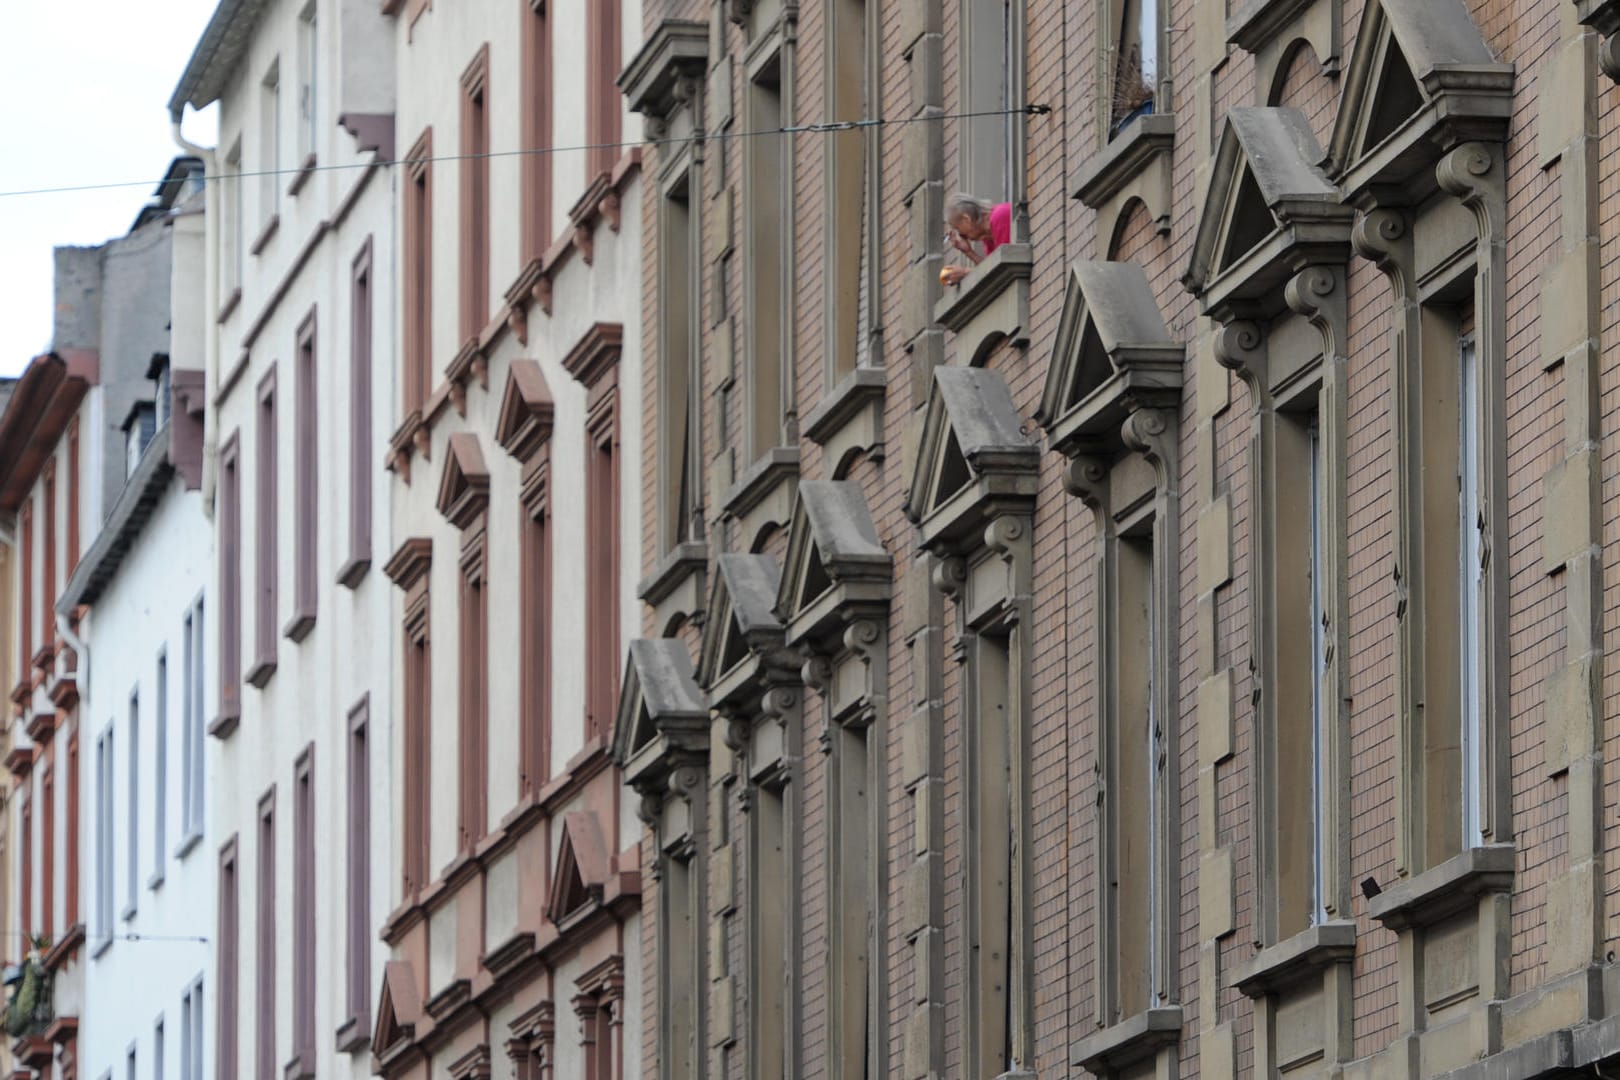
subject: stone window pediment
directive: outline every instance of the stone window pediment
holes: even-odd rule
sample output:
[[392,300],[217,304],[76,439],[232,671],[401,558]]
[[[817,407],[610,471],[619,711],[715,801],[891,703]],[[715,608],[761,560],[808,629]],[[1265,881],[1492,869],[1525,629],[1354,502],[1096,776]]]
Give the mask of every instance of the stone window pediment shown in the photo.
[[561,926],[581,911],[601,904],[610,872],[610,860],[600,826],[594,814],[587,811],[577,811],[564,815],[556,860],[546,907],[546,917],[554,924]]
[[548,383],[538,363],[530,359],[516,359],[511,362],[497,417],[495,432],[496,441],[510,454],[521,461],[527,461],[550,437],[554,426],[555,404]]
[[1514,66],[1498,62],[1473,22],[1463,0],[1425,0],[1421,3],[1387,3],[1370,0],[1362,15],[1329,150],[1328,169],[1352,200],[1370,194],[1383,201],[1417,203],[1434,190],[1433,163],[1442,153],[1469,141],[1501,142],[1506,136],[1512,108]]
[[1303,113],[1291,107],[1253,107],[1231,109],[1221,138],[1183,284],[1203,299],[1206,312],[1216,316],[1269,317],[1283,310],[1283,284],[1302,267],[1322,263],[1343,264],[1349,256],[1353,211],[1342,202],[1339,191],[1319,166],[1323,154]]
[[709,711],[704,695],[696,683],[687,647],[676,639],[639,639],[631,641],[613,740],[613,758],[625,772],[625,781],[645,793],[652,792],[683,761],[706,756],[709,744]]
[[375,1068],[385,1075],[389,1074],[388,1064],[398,1061],[414,1045],[416,1025],[423,1013],[422,1004],[411,963],[404,960],[393,960],[385,964],[372,1041]]
[[1185,346],[1173,339],[1142,268],[1132,263],[1081,261],[1071,267],[1065,299],[1037,420],[1047,429],[1050,448],[1070,457],[1083,453],[1110,453],[1123,448],[1122,425],[1134,409],[1179,407],[1184,374]]
[[800,481],[790,528],[787,554],[776,608],[785,623],[787,645],[830,636],[853,619],[885,609],[890,599],[893,569],[891,556],[882,544],[861,487],[850,481]]
[[450,435],[436,503],[439,512],[454,526],[465,530],[488,505],[489,474],[477,436],[468,431]]
[[774,608],[781,582],[781,569],[770,555],[727,553],[717,557],[715,582],[711,590],[698,667],[698,682],[710,691],[712,704],[717,708],[745,698],[751,686],[755,696],[765,688],[761,679],[770,661],[782,650],[784,627]]
[[618,78],[618,85],[626,97],[630,110],[641,114],[659,128],[683,104],[692,100],[707,71],[710,29],[706,22],[695,20],[663,19],[655,28]]
[[1029,512],[1038,486],[1039,446],[1026,434],[1024,420],[1018,413],[1004,378],[999,372],[976,368],[941,367],[935,370],[915,468],[907,501],[908,512],[921,524],[923,546],[949,548],[961,541],[981,541],[985,525],[1007,511]]

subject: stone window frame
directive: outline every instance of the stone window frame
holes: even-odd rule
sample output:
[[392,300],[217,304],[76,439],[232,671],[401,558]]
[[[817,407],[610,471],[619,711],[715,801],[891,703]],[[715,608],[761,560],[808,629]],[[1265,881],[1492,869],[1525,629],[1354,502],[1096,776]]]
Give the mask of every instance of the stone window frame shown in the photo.
[[256,836],[255,909],[255,1080],[276,1080],[276,957],[278,940],[276,934],[276,836],[275,815],[276,791],[273,783],[258,801],[254,820]]
[[279,425],[277,402],[277,365],[272,361],[257,386],[255,396],[254,515],[254,660],[242,680],[259,690],[263,690],[277,669],[277,630],[275,621],[278,604],[279,561],[279,485],[278,481]]
[[[795,445],[797,430],[794,379],[794,287],[788,255],[794,233],[792,181],[796,157],[791,135],[756,136],[743,140],[740,236],[743,248],[743,309],[750,313],[743,335],[742,447],[745,472],[771,457],[773,451]],[[796,24],[796,5],[788,4],[781,18],[754,32],[743,58],[742,129],[753,133],[787,126],[794,114],[796,45],[788,23]],[[749,26],[759,27],[758,12],[751,13]]]
[[19,581],[18,655],[19,691],[13,693],[13,699],[22,698],[18,705],[25,705],[27,700],[20,691],[25,688],[31,691],[31,671],[33,659],[34,621],[34,501],[31,497],[23,501],[18,517],[18,534],[20,538]]
[[[1488,555],[1508,551],[1504,390],[1498,374],[1505,366],[1505,146],[1513,95],[1513,67],[1496,62],[1460,0],[1438,0],[1419,12],[1370,0],[1361,20],[1329,157],[1329,170],[1359,213],[1352,236],[1355,252],[1373,262],[1392,284],[1397,315],[1391,341],[1395,388],[1395,532],[1397,773],[1395,860],[1400,875],[1418,877],[1470,848],[1512,841],[1507,688],[1507,559]],[[1435,592],[1456,575],[1457,523],[1427,529],[1423,520],[1425,462],[1421,439],[1428,400],[1423,394],[1424,374],[1432,368],[1455,372],[1456,355],[1471,318],[1481,391],[1475,406],[1485,458],[1475,463],[1482,493],[1480,531],[1487,562],[1483,582],[1480,668],[1485,691],[1480,840],[1434,832],[1449,829],[1442,786],[1429,784],[1429,740],[1458,717],[1435,703],[1443,700],[1426,627]],[[1386,135],[1375,125],[1388,110],[1379,87],[1402,82],[1390,64],[1402,60],[1416,104]],[[1441,761],[1440,767],[1462,773],[1461,763]]]
[[317,355],[317,308],[313,304],[295,334],[295,386],[294,565],[293,614],[281,631],[283,636],[294,643],[303,641],[314,627],[317,612],[320,499],[320,468],[318,408],[319,363]]
[[575,978],[576,993],[571,1002],[582,1029],[582,1049],[586,1055],[585,1080],[624,1080],[624,1007],[627,999],[623,955],[614,953]]
[[220,469],[218,526],[220,549],[219,568],[220,611],[218,620],[219,656],[219,687],[216,717],[208,725],[209,734],[222,738],[228,737],[238,724],[241,713],[242,633],[241,600],[242,584],[240,431],[233,429],[222,445],[220,452]]
[[[662,19],[618,79],[630,110],[643,116],[647,138],[655,141],[657,187],[651,202],[660,255],[655,287],[658,298],[668,297],[671,269],[665,261],[664,212],[672,193],[685,186],[692,266],[688,274],[687,394],[670,394],[670,327],[664,315],[670,305],[660,302],[656,328],[658,475],[658,528],[655,566],[637,587],[638,597],[654,609],[654,625],[665,629],[697,613],[706,589],[707,548],[703,534],[704,520],[702,427],[703,361],[702,337],[703,319],[704,153],[710,25],[700,20]],[[684,408],[683,434],[697,433],[685,483],[692,496],[690,530],[678,528],[680,515],[666,504],[667,493],[679,487],[668,479],[669,462],[677,461],[674,415]]]
[[619,156],[622,125],[621,109],[614,82],[620,71],[621,44],[620,21],[620,0],[586,0],[586,38],[588,43],[586,66],[586,142],[592,146],[587,161],[587,187],[612,170]]
[[60,514],[56,480],[56,459],[53,453],[45,462],[40,473],[41,495],[41,510],[40,515],[42,564],[40,577],[41,585],[40,592],[41,648],[48,651],[43,655],[54,658],[56,649],[56,603],[58,595],[58,535],[57,522]]
[[372,374],[374,301],[373,238],[368,235],[351,263],[350,296],[349,401],[348,417],[350,428],[348,474],[348,554],[337,575],[338,584],[355,590],[368,571],[372,556]]
[[[882,360],[875,339],[881,334],[871,313],[881,310],[880,304],[881,214],[878,203],[881,171],[879,128],[829,133],[823,142],[823,192],[825,205],[833,207],[860,206],[860,229],[848,229],[849,216],[827,213],[823,234],[827,269],[824,293],[825,386],[834,387],[855,374],[864,349],[868,365]],[[881,59],[877,44],[882,38],[878,5],[870,0],[836,0],[828,4],[824,22],[823,120],[829,124],[869,120],[881,115]],[[861,293],[867,294],[864,311]]]
[[471,855],[487,832],[489,661],[487,530],[490,476],[476,433],[458,432],[449,436],[436,507],[449,524],[460,531],[457,670],[458,759],[457,850],[461,855]]
[[622,351],[623,325],[599,321],[591,326],[563,359],[563,366],[587,391],[585,423],[585,523],[587,547],[586,588],[588,597],[585,639],[586,710],[586,742],[610,738],[615,717],[620,633],[619,577],[622,511],[622,450],[619,393],[619,363]]
[[[1070,1047],[1070,1061],[1105,1077],[1139,1061],[1174,1054],[1183,1026],[1179,994],[1179,756],[1176,741],[1180,540],[1179,416],[1186,348],[1172,337],[1142,267],[1133,263],[1079,261],[1070,267],[1062,314],[1036,420],[1046,429],[1049,449],[1069,459],[1064,486],[1092,510],[1096,519],[1099,597],[1094,611],[1098,644],[1097,751],[1103,794],[1098,803],[1097,880],[1115,881],[1121,832],[1153,833],[1147,859],[1156,865],[1142,902],[1152,911],[1141,946],[1148,1000],[1138,1005],[1123,1003],[1122,958],[1116,951],[1123,914],[1106,889],[1098,893],[1094,930],[1098,944],[1095,1031]],[[1163,779],[1136,804],[1122,805],[1106,793],[1128,790],[1118,776],[1127,722],[1118,695],[1139,656],[1114,647],[1122,615],[1113,601],[1127,544],[1141,557],[1151,602],[1141,613],[1147,671],[1136,670],[1148,718],[1163,717],[1157,745]]]
[[[524,149],[551,148],[553,119],[552,40],[548,0],[519,0],[522,7],[522,26],[520,40],[520,100],[519,123]],[[520,169],[522,190],[520,207],[521,255],[524,264],[538,267],[551,243],[552,157],[551,153],[528,153],[523,155]]]
[[707,800],[711,722],[707,699],[697,684],[688,648],[676,638],[634,639],[629,645],[614,732],[612,758],[622,771],[624,782],[639,795],[638,818],[653,832],[652,876],[658,883],[655,933],[658,1073],[660,1080],[691,1080],[703,1074],[708,1041],[707,1005],[709,984],[703,926],[708,892],[708,813]]
[[799,483],[775,609],[784,626],[784,645],[804,659],[802,680],[816,693],[822,718],[821,751],[828,756],[826,783],[838,812],[829,820],[826,870],[828,939],[843,946],[827,952],[828,982],[833,998],[844,1005],[829,1016],[823,1053],[833,1076],[888,1076],[886,1040],[868,1035],[882,1030],[887,970],[887,911],[882,899],[888,894],[886,762],[889,615],[893,583],[893,560],[881,541],[862,487],[851,481],[817,480]]
[[1343,0],[1241,0],[1224,23],[1226,42],[1252,54],[1255,65],[1254,100],[1267,104],[1276,103],[1289,61],[1302,43],[1310,47],[1326,75],[1335,76],[1340,72],[1343,49]]
[[346,808],[344,982],[345,1019],[337,1026],[335,1042],[338,1052],[351,1054],[369,1047],[370,1023],[371,916],[370,911],[371,824],[370,699],[366,692],[347,713]]
[[219,882],[217,919],[218,933],[215,958],[216,989],[215,1075],[221,1080],[235,1080],[238,1070],[239,1013],[237,1003],[239,977],[239,904],[238,835],[234,833],[219,849],[218,872]]
[[401,354],[404,364],[401,406],[402,424],[421,416],[432,391],[432,254],[433,212],[432,173],[433,131],[429,125],[405,154],[406,180],[403,198],[403,256],[401,270],[404,321]]
[[292,972],[292,1057],[283,1069],[283,1080],[308,1080],[316,1074],[315,1030],[316,1022],[316,793],[314,783],[314,744],[311,740],[297,756],[293,769],[293,809]]
[[550,439],[554,428],[555,402],[540,365],[532,359],[518,358],[510,362],[495,427],[495,440],[521,464],[520,519],[520,655],[527,659],[520,667],[520,729],[519,752],[520,792],[526,797],[535,797],[549,778],[551,733],[552,559]]
[[80,545],[80,431],[79,418],[76,414],[69,422],[65,430],[66,450],[66,486],[65,525],[66,547],[65,552],[67,563],[66,576],[70,580],[77,569],[81,554]]
[[405,538],[383,571],[405,594],[401,627],[403,683],[401,690],[403,776],[401,805],[406,809],[401,827],[401,893],[406,903],[412,903],[429,884],[431,872],[431,792],[432,680],[430,586],[432,543],[427,537]]
[[544,1000],[517,1016],[507,1025],[512,1036],[504,1045],[512,1064],[515,1080],[553,1080],[556,1026],[554,1001]]
[[462,348],[475,343],[489,317],[490,291],[491,208],[490,203],[490,142],[489,43],[481,44],[460,78],[459,140],[461,157],[459,183],[459,334]]
[[[1258,952],[1230,976],[1230,983],[1256,1000],[1255,1055],[1268,1071],[1288,1067],[1291,1053],[1317,1052],[1329,1063],[1343,1063],[1353,1056],[1351,974],[1358,928],[1351,912],[1348,686],[1348,534],[1345,505],[1349,411],[1347,266],[1353,213],[1317,164],[1323,155],[1304,115],[1291,107],[1232,109],[1223,128],[1184,283],[1216,323],[1215,358],[1242,378],[1254,405],[1249,443],[1254,531],[1249,551],[1251,670],[1256,683],[1252,836],[1257,865],[1254,882]],[[1319,995],[1319,1030],[1282,1022],[1285,1001],[1297,1009],[1308,995]],[[1290,782],[1304,771],[1316,777],[1310,786]],[[1318,465],[1307,463],[1314,429]],[[1286,827],[1300,820],[1313,823],[1309,831]],[[1226,544],[1224,531],[1210,542]]]
[[[920,530],[922,547],[936,558],[933,586],[953,602],[956,615],[955,661],[964,669],[959,720],[964,748],[962,785],[967,838],[962,877],[967,882],[961,955],[973,957],[964,980],[964,1053],[971,1075],[994,1076],[1028,1067],[1035,1062],[1033,892],[1030,737],[1033,640],[1033,518],[1039,481],[1040,447],[1029,439],[1004,377],[997,371],[942,366],[934,371],[906,509]],[[1001,953],[985,944],[1009,929],[1013,948]],[[982,884],[999,878],[999,895],[987,896]],[[986,729],[990,717],[1003,717],[1000,729]]]
[[774,609],[782,571],[770,555],[729,553],[717,557],[696,676],[723,728],[725,744],[738,756],[738,768],[747,782],[741,799],[749,872],[743,911],[749,958],[745,1004],[747,1075],[782,1080],[797,1075],[801,1052],[800,952],[802,928],[802,741],[803,693],[797,656],[784,648],[784,628]]
[[[39,771],[40,779],[39,799],[41,810],[40,843],[41,854],[40,881],[40,907],[39,934],[48,940],[55,941],[55,821],[56,795],[54,762],[47,758]],[[138,876],[138,853],[132,848],[128,855],[131,866]],[[130,761],[138,761],[138,756],[132,753]]]
[[[1013,206],[1012,241],[1020,244],[1029,242],[1027,206],[1026,118],[1022,110],[1027,102],[1027,0],[999,0],[988,4],[980,0],[958,0],[958,46],[956,60],[960,74],[960,113],[987,113],[1006,109],[1005,117],[981,116],[961,120],[956,188],[993,201],[1009,201]],[[984,169],[985,160],[995,161],[1003,176],[993,184]]]

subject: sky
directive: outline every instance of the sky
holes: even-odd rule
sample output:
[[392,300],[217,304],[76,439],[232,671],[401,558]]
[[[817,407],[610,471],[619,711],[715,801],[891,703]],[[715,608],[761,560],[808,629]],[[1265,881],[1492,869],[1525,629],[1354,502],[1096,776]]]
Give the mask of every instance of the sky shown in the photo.
[[[60,244],[94,244],[125,233],[179,150],[171,139],[166,105],[217,0],[162,0],[149,4],[117,0],[53,0],[7,5],[8,26],[0,44],[0,193],[67,185],[138,181],[137,185],[98,191],[37,195],[0,195],[0,375],[14,375],[50,344],[52,319],[52,248]],[[215,142],[214,108],[186,115],[185,137],[206,146]]]

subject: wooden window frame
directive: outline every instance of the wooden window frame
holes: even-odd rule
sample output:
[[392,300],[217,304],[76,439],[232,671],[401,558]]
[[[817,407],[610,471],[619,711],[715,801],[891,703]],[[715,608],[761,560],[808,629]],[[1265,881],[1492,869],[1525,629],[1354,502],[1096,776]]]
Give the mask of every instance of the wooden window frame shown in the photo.
[[255,988],[255,1080],[276,1080],[276,981],[277,941],[275,788],[273,784],[259,799],[255,818],[257,843],[256,847]]
[[236,727],[241,714],[242,636],[241,593],[242,589],[240,433],[234,429],[220,450],[220,505],[218,523],[220,542],[219,569],[220,613],[218,621],[219,655],[219,686],[216,718],[210,723],[210,733],[225,737]]
[[402,289],[404,322],[402,348],[404,363],[402,410],[406,416],[422,413],[432,390],[432,208],[432,130],[429,126],[406,154],[406,185],[404,195],[404,257],[402,267]]
[[317,929],[316,872],[316,791],[314,781],[314,745],[311,741],[295,759],[293,781],[294,805],[294,833],[292,919],[293,972],[292,999],[292,1059],[283,1070],[283,1080],[314,1077],[316,1069],[315,1037],[317,977],[316,933]]
[[258,384],[256,396],[255,501],[254,523],[255,531],[255,660],[243,680],[261,690],[274,674],[277,666],[278,549],[279,515],[278,455],[279,451],[276,365],[272,363]]
[[[553,118],[552,45],[547,0],[517,0],[522,6],[520,93],[522,104],[520,120],[523,147],[530,152],[551,147]],[[524,261],[531,264],[542,260],[551,243],[552,191],[553,171],[551,154],[531,152],[523,154],[521,165],[521,223]]]
[[315,625],[318,601],[318,566],[320,503],[320,461],[318,407],[317,309],[313,304],[296,331],[295,410],[294,574],[293,613],[282,634],[294,643],[303,641]]
[[216,1012],[215,1075],[218,1080],[235,1080],[238,1072],[239,1040],[239,1008],[238,1004],[240,928],[239,916],[240,888],[237,835],[233,835],[219,850],[218,922],[218,939],[216,955],[217,1007]]
[[348,509],[348,556],[336,575],[340,585],[355,589],[370,568],[372,541],[372,360],[374,304],[373,239],[368,235],[351,265],[350,322]]
[[462,347],[476,342],[489,316],[490,274],[490,143],[489,44],[482,45],[461,77],[460,122],[460,243],[459,247],[460,335]]

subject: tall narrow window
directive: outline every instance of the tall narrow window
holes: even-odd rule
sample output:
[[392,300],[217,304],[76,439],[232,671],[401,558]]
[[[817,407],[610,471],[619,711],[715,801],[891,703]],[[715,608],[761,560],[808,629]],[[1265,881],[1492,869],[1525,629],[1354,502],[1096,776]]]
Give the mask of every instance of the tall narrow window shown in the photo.
[[126,1059],[125,1080],[138,1080],[137,1043],[131,1042],[126,1051]]
[[114,932],[113,904],[114,886],[113,795],[114,755],[114,732],[110,723],[98,741],[97,754],[97,861],[96,890],[98,931],[103,939],[103,947],[111,942]]
[[620,496],[618,450],[619,437],[615,390],[610,390],[591,411],[587,429],[586,496],[587,562],[586,572],[587,738],[607,737],[613,724],[618,684],[619,638],[619,502]]
[[690,211],[690,179],[684,172],[663,196],[658,224],[659,288],[660,412],[659,494],[660,504],[660,554],[693,537],[694,475],[700,464],[697,445],[696,386],[694,332],[699,322],[695,308],[697,273],[692,265],[699,238],[693,236],[693,217]]
[[241,715],[242,635],[241,595],[242,583],[241,534],[241,484],[238,434],[234,431],[222,447],[218,527],[220,548],[218,585],[221,598],[219,625],[219,700],[216,730],[227,734]]
[[66,574],[70,579],[77,567],[80,555],[80,533],[79,510],[80,486],[80,445],[78,416],[75,416],[69,424],[66,435],[67,440],[66,518]]
[[152,1073],[152,1080],[165,1080],[164,1072],[165,1040],[164,1023],[160,1016],[154,1025],[153,1038]]
[[125,921],[133,917],[137,909],[139,857],[140,715],[138,691],[132,691],[129,699],[127,753],[127,816],[125,824],[126,832],[126,904],[122,914]]
[[348,743],[348,840],[347,861],[346,995],[348,1019],[339,1036],[340,1046],[355,1045],[369,1035],[371,922],[370,915],[370,772],[368,742],[369,699],[363,699],[349,715],[350,727]]
[[[547,0],[516,0],[522,7],[521,70],[520,78],[522,146],[532,150],[548,149],[552,142],[552,78],[551,41]],[[552,155],[548,153],[528,153],[522,156],[521,167],[523,192],[521,201],[523,246],[522,257],[526,263],[541,259],[551,242]]]
[[40,931],[46,939],[54,940],[55,818],[55,769],[48,766],[42,772],[40,786],[41,814],[41,880]]
[[694,869],[690,856],[669,855],[664,857],[661,887],[658,891],[660,906],[658,994],[659,1000],[660,1050],[669,1056],[664,1076],[671,1080],[692,1080],[699,1075],[699,1055],[705,1051],[700,1047],[695,1004],[701,991],[696,974],[700,958],[697,944],[701,926],[693,902]]
[[154,748],[153,779],[153,867],[149,883],[154,888],[163,881],[167,847],[167,786],[169,726],[168,703],[168,659],[166,650],[158,654],[155,674],[153,732]]
[[263,246],[278,219],[282,161],[280,76],[278,60],[272,64],[261,85],[259,125],[260,123],[260,236],[255,245],[255,255]]
[[785,785],[774,783],[755,786],[750,818],[752,865],[750,876],[756,885],[756,910],[751,913],[751,954],[754,968],[749,974],[752,1039],[756,1049],[752,1074],[760,1080],[781,1080],[786,1074],[786,987],[783,972],[792,970],[788,954],[788,915],[791,886],[786,848]]
[[68,740],[67,751],[65,863],[64,923],[69,927],[80,922],[79,894],[80,884],[80,849],[79,834],[80,812],[79,734],[76,726]]
[[464,344],[477,339],[489,314],[489,246],[490,224],[489,193],[488,51],[486,44],[462,76],[460,197],[461,203],[461,223],[460,270],[461,296],[460,341]]
[[836,800],[833,824],[833,875],[830,882],[829,925],[831,985],[844,988],[832,1005],[835,1042],[829,1051],[837,1064],[832,1075],[856,1078],[866,1077],[872,1031],[868,1028],[870,944],[868,921],[869,899],[875,883],[871,880],[870,803],[868,779],[870,763],[867,730],[832,723]]
[[[190,1027],[189,1056],[192,1066],[192,1080],[203,1080],[203,1057],[205,1012],[203,995],[204,991],[204,979],[200,976],[192,983],[188,997],[192,1019]],[[216,1073],[217,1080],[235,1080],[237,1069],[234,1056],[236,1052],[235,1029],[236,1020],[234,1014],[231,1020],[232,1034],[229,1050],[232,1055],[228,1063],[228,1068],[221,1068]]]
[[182,678],[182,722],[181,827],[186,837],[191,833],[194,812],[193,805],[200,793],[194,788],[193,741],[193,726],[198,720],[191,691],[194,677],[193,667],[196,662],[195,638],[201,632],[193,612],[188,612],[183,621]]
[[[825,286],[827,301],[827,353],[830,373],[835,379],[853,370],[861,347],[861,301],[867,285],[865,253],[868,244],[871,211],[868,156],[874,129],[839,131],[825,136],[826,204],[848,209],[846,213],[828,216],[825,233],[829,263]],[[836,0],[828,5],[827,44],[826,121],[844,123],[872,118],[867,0]]]
[[293,947],[293,1049],[296,1061],[285,1073],[286,1077],[296,1076],[311,1077],[315,1076],[316,914],[315,879],[315,795],[313,785],[313,743],[300,754],[295,764],[294,780]]
[[432,268],[432,216],[431,167],[432,140],[430,128],[419,139],[406,157],[407,177],[404,196],[404,335],[403,349],[405,364],[402,405],[406,415],[422,410],[431,390],[432,308],[431,272]]
[[372,411],[372,390],[371,375],[373,300],[372,295],[372,246],[369,236],[352,265],[350,320],[349,439],[349,504],[348,556],[339,574],[339,582],[352,588],[357,585],[369,566],[371,557]]
[[58,507],[54,457],[47,462],[43,471],[42,532],[41,621],[41,643],[47,647],[53,644],[55,636],[55,608],[58,584],[57,579],[57,529]]
[[246,248],[243,185],[243,162],[241,141],[239,137],[231,146],[224,158],[225,173],[219,189],[225,200],[224,212],[221,216],[220,262],[223,284],[224,304],[231,305],[239,298],[242,283]]
[[1324,922],[1329,915],[1324,863],[1333,846],[1326,802],[1332,797],[1329,792],[1327,746],[1330,735],[1325,726],[1324,682],[1328,676],[1326,614],[1328,607],[1326,569],[1328,560],[1323,508],[1323,468],[1321,436],[1316,417],[1312,416],[1306,434],[1307,496],[1310,502],[1307,518],[1309,525],[1308,547],[1310,602],[1309,606],[1311,659],[1306,669],[1310,672],[1311,740],[1311,790],[1310,817],[1313,848],[1310,854],[1311,880],[1310,915],[1312,924]]
[[319,445],[318,403],[317,328],[316,312],[312,309],[298,329],[296,342],[295,487],[294,613],[285,630],[286,637],[295,641],[303,640],[315,623],[318,591]]
[[586,142],[591,145],[588,160],[589,177],[610,172],[619,154],[621,108],[620,95],[616,82],[620,71],[620,0],[587,0],[587,93],[585,102],[587,113]]
[[405,812],[403,868],[405,893],[410,896],[428,884],[430,859],[430,808],[431,662],[427,604],[425,588],[420,610],[415,616],[408,616],[405,632],[404,731],[405,784],[404,797]]
[[300,15],[299,26],[300,76],[301,80],[299,107],[299,150],[302,166],[312,165],[317,158],[320,127],[318,117],[319,60],[316,5],[312,0]]
[[1014,197],[1012,178],[1013,126],[1020,119],[1009,112],[1022,105],[1018,88],[1022,58],[1018,56],[1014,20],[1020,18],[1024,0],[961,0],[961,93],[964,116],[959,160],[960,189],[996,203]]
[[[239,1022],[238,1007],[239,961],[239,885],[237,851],[237,840],[234,835],[222,848],[220,854],[218,892],[218,938],[215,957],[218,994],[215,1076],[220,1080],[235,1080],[238,1072]],[[194,1021],[198,1030],[188,1033],[186,1040],[188,1048],[195,1037],[199,1051],[193,1056],[187,1053],[200,1080],[202,1015],[199,1010]],[[191,1021],[191,1010],[185,1014]]]
[[[783,311],[788,287],[784,189],[790,144],[786,135],[757,135],[744,140],[744,238],[750,263],[745,272],[745,304],[752,317],[747,322],[747,416],[745,452],[750,463],[783,442],[784,395],[786,390]],[[751,77],[746,90],[745,131],[771,132],[781,127],[785,116],[781,92],[781,57],[777,55]]]
[[276,1080],[276,969],[277,951],[275,794],[273,787],[259,801],[257,823],[257,875],[255,984],[256,1006],[256,1080]]
[[464,555],[461,587],[460,686],[459,817],[460,850],[468,853],[484,835],[486,819],[487,729],[487,621],[485,591],[483,543],[479,541],[474,551]]
[[970,642],[972,701],[964,738],[969,749],[965,755],[967,820],[973,835],[965,877],[969,923],[967,950],[972,959],[967,985],[969,1053],[978,1073],[991,1077],[1013,1069],[1013,1028],[1015,975],[1014,956],[1015,807],[1012,802],[1012,770],[1023,767],[1014,758],[1013,733],[1019,729],[1012,714],[1016,704],[1014,636],[985,634]]
[[537,482],[526,487],[522,526],[522,661],[521,667],[523,720],[521,738],[520,785],[524,795],[535,795],[549,778],[551,664],[551,589],[552,583],[548,463],[537,469]]
[[1111,65],[1112,78],[1110,115],[1111,133],[1120,131],[1136,118],[1154,111],[1157,86],[1159,31],[1158,0],[1114,0],[1118,6],[1118,34]]
[[192,792],[191,815],[188,821],[189,832],[199,837],[203,834],[205,802],[204,715],[205,600],[199,596],[192,607],[191,624],[193,628],[191,665],[188,687],[188,695],[192,704],[192,724],[189,735],[191,751],[189,780]]
[[21,541],[21,553],[19,570],[20,588],[18,632],[19,655],[17,668],[20,684],[26,685],[31,682],[33,650],[34,620],[33,606],[34,542],[33,500],[24,503],[20,514],[18,530]]
[[275,369],[273,365],[258,385],[255,468],[256,480],[254,520],[255,538],[255,661],[246,678],[249,683],[260,689],[266,684],[276,668],[277,629],[275,624],[278,588],[278,528],[280,519],[278,495],[278,443]]
[[1460,645],[1460,736],[1462,787],[1462,846],[1466,848],[1481,843],[1481,775],[1483,736],[1484,696],[1482,683],[1484,562],[1481,530],[1483,521],[1480,461],[1479,377],[1474,339],[1463,336],[1458,346],[1459,457],[1458,480],[1460,519],[1458,523],[1459,535],[1458,598]]
[[33,819],[32,798],[29,794],[22,799],[19,812],[20,852],[20,877],[19,886],[21,925],[25,933],[32,934],[36,929],[33,916],[33,850]]

